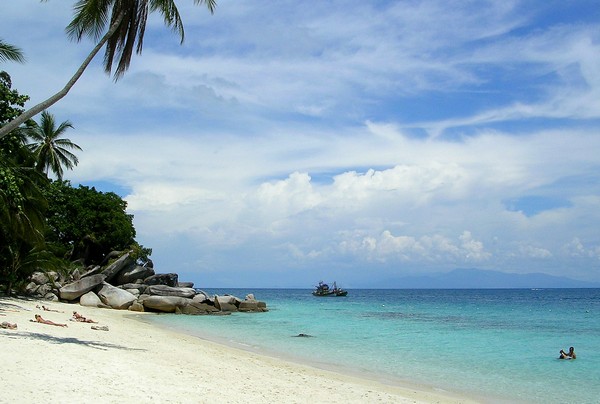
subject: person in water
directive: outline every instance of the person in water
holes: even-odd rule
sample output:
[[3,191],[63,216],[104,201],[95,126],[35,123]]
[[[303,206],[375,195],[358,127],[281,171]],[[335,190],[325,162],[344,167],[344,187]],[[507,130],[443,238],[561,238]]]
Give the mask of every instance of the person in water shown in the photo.
[[576,355],[574,349],[574,347],[570,347],[568,353],[561,349],[559,359],[576,359]]

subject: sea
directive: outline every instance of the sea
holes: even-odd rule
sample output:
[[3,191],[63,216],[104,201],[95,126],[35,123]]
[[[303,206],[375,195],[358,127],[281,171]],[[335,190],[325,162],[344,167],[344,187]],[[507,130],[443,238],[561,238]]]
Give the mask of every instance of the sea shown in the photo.
[[[269,311],[264,313],[235,313],[225,316],[157,315],[152,321],[204,339],[325,369],[348,373],[392,385],[412,386],[469,397],[486,403],[600,403],[600,289],[522,289],[394,290],[350,289],[347,297],[313,297],[310,289],[204,289],[210,295],[232,294],[243,299],[249,292],[266,303]],[[559,360],[559,350],[575,347],[577,360]],[[300,333],[311,337],[297,337]]]

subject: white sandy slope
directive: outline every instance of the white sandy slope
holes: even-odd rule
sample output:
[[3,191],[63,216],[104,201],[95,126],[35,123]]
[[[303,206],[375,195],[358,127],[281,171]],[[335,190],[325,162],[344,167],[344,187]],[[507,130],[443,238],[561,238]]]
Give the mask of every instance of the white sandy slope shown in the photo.
[[[232,348],[135,320],[154,314],[82,307],[77,305],[8,298],[0,298],[0,322],[18,323],[18,330],[0,329],[0,403],[67,403],[71,402],[112,403],[132,402],[149,403],[321,403],[329,402],[363,403],[465,403],[474,401],[465,398],[447,395],[434,391],[386,385],[373,381],[336,373]],[[73,310],[108,327],[109,331],[92,330],[90,324],[69,321]],[[36,313],[54,322],[69,324],[65,328],[30,322]],[[35,306],[42,305],[61,312],[46,312]]]

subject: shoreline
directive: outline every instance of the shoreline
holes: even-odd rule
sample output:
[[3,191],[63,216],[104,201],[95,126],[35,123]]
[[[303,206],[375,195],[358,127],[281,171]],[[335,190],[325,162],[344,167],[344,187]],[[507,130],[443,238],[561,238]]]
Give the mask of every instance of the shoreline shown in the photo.
[[[127,399],[149,402],[208,402],[216,400],[231,403],[253,401],[261,403],[276,402],[302,403],[323,401],[418,403],[475,403],[474,399],[407,385],[399,386],[333,370],[313,366],[223,344],[178,330],[168,329],[147,318],[156,314],[84,307],[74,304],[49,302],[24,298],[0,297],[0,322],[17,323],[18,329],[0,329],[0,340],[6,365],[1,368],[0,375],[4,385],[2,400],[10,402],[41,400],[48,402],[62,402],[91,397],[100,402],[116,402]],[[36,313],[56,323],[66,323],[68,328],[30,322]],[[80,323],[68,321],[75,310],[99,324]],[[36,305],[42,305],[61,312],[49,312],[37,309]],[[95,325],[108,327],[108,331],[90,329]]]

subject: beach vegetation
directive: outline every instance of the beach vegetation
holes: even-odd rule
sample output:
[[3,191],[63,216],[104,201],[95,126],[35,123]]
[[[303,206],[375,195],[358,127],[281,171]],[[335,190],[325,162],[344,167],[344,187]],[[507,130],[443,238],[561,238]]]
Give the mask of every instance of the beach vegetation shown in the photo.
[[[137,262],[146,263],[152,251],[136,243],[132,215],[126,213],[127,203],[116,194],[99,192],[94,188],[80,185],[76,188],[61,179],[64,169],[73,169],[79,159],[69,150],[82,150],[76,145],[61,135],[72,126],[68,120],[57,126],[52,115],[44,111],[39,124],[31,119],[0,139],[0,288],[9,294],[14,290],[19,290],[26,284],[29,277],[34,271],[70,273],[75,269],[72,261],[77,260],[86,264],[99,264],[110,251],[133,250]],[[5,72],[0,72],[0,126],[19,114],[28,98],[11,88],[10,76]],[[60,178],[54,181],[48,177],[48,170]]]
[[44,110],[39,124],[33,121],[27,125],[26,134],[31,141],[27,146],[35,156],[36,162],[36,169],[47,174],[50,171],[56,175],[61,180],[64,172],[63,168],[72,169],[78,164],[78,157],[70,150],[77,150],[82,151],[81,147],[71,141],[70,139],[61,137],[68,129],[73,127],[70,121],[64,121],[57,126],[53,115]]
[[71,186],[70,182],[57,180],[50,183],[45,190],[45,195],[48,201],[47,219],[48,231],[46,236],[47,242],[51,243],[57,252],[61,252],[72,261],[81,259],[85,264],[100,263],[106,255],[112,251],[120,251],[128,249],[135,243],[135,229],[133,225],[133,215],[126,213],[127,203],[116,194],[112,192],[101,192],[92,187],[80,185],[76,187]]
[[9,61],[13,61],[21,63],[25,63],[25,58],[22,50],[17,47],[6,42],[0,38],[0,62]]
[[[129,0],[125,1],[109,0],[77,0],[74,5],[74,17],[65,30],[69,37],[78,42],[84,37],[88,37],[98,42],[94,47],[72,77],[62,89],[47,99],[20,114],[0,128],[0,139],[36,115],[47,109],[66,95],[82,75],[90,63],[101,49],[105,47],[104,62],[104,68],[107,73],[112,74],[114,65],[114,79],[118,80],[129,68],[134,49],[139,55],[142,51],[144,38],[148,16],[155,12],[160,14],[163,18],[164,24],[178,34],[182,44],[184,39],[184,29],[182,20],[174,0]],[[212,14],[216,7],[216,0],[193,0],[196,5],[204,4]],[[13,58],[17,55],[9,49],[4,51],[7,58]]]

